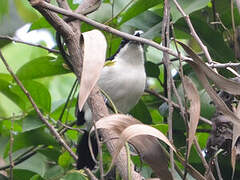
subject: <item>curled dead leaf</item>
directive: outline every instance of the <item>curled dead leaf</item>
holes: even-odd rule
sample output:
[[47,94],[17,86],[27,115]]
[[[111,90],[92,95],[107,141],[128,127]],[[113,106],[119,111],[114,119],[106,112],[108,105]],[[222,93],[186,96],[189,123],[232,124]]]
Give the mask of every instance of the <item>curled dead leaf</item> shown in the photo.
[[174,147],[168,140],[163,133],[153,127],[142,124],[141,122],[131,116],[127,115],[119,114],[116,114],[103,118],[96,122],[96,128],[103,128],[111,130],[116,132],[120,136],[119,143],[113,156],[112,166],[120,151],[123,150],[122,148],[128,140],[134,147],[135,147],[144,161],[149,164],[156,174],[162,179],[169,180],[173,179],[171,174],[168,169],[168,159],[164,153],[160,144],[157,138],[158,138],[167,144],[172,148]]
[[82,36],[81,44],[83,55],[83,69],[81,77],[81,83],[79,91],[78,106],[80,111],[81,111],[91,91],[97,82],[100,76],[102,68],[103,68],[106,56],[106,51],[107,45],[106,40],[103,34],[98,30],[94,30],[83,33]]
[[200,116],[200,98],[197,89],[193,83],[189,78],[185,76],[183,79],[184,89],[185,87],[187,97],[190,102],[190,107],[189,111],[190,117],[189,127],[188,140],[188,146],[187,157],[189,157],[190,152],[191,148],[195,135],[195,134],[199,120]]

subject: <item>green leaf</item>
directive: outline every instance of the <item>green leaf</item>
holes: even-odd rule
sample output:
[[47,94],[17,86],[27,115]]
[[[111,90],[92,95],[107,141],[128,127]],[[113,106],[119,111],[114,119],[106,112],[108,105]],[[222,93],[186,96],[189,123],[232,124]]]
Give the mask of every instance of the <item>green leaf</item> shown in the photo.
[[21,180],[29,180],[31,177],[35,175],[35,173],[31,171],[23,169],[13,169],[13,176],[16,177],[21,177]]
[[[78,8],[76,7],[80,6],[78,5],[82,3],[77,3],[77,1],[73,0],[67,0],[68,3],[71,9],[74,10]],[[79,2],[79,1],[78,0],[78,2]],[[80,2],[81,2],[81,1],[80,0]],[[75,3],[74,4],[74,2],[75,2]]]
[[133,27],[136,29],[140,29],[144,31],[145,33],[142,35],[141,36],[145,38],[152,39],[156,37],[160,37],[161,35],[161,27],[162,17],[158,15],[151,11],[144,11],[144,12],[135,17],[131,19],[123,25],[126,25],[132,27]]
[[[13,152],[14,152],[22,148],[24,148],[36,145],[49,145],[58,146],[58,144],[55,138],[50,134],[46,132],[45,128],[41,128],[43,127],[36,129],[28,131],[14,135],[14,137]],[[9,150],[9,146],[8,146],[5,151],[5,154],[6,156]]]
[[33,176],[32,176],[30,180],[45,180],[39,175],[35,175]]
[[[37,106],[41,109],[46,112],[50,112],[51,106],[51,98],[50,94],[45,86],[38,82],[29,80],[27,81],[22,81],[22,82],[24,86],[30,94]],[[27,97],[23,92],[18,85],[14,85],[13,87],[12,85],[11,91],[16,93],[26,104],[26,109],[31,108],[32,108],[32,104],[29,101]]]
[[65,176],[62,178],[60,179],[63,180],[87,180],[87,178],[85,176],[78,172],[71,172],[69,173]]
[[[77,102],[77,99],[75,98],[71,101],[70,105],[71,103],[70,109],[66,110],[65,111],[63,115],[62,120],[64,122],[66,122],[66,118],[69,121],[75,120],[75,106]],[[64,100],[59,101],[59,102],[54,104],[52,110],[53,108],[53,110],[50,116],[54,119],[58,119],[60,116],[62,112],[66,102],[65,98]]]
[[8,5],[9,1],[1,1],[0,12],[0,22],[1,22],[4,15],[8,13]]
[[69,73],[70,71],[65,69],[62,64],[63,64],[63,59],[61,58],[56,58],[49,56],[44,56],[35,59],[23,65],[17,72],[17,76],[21,79],[27,80],[32,79],[39,78],[56,75],[61,74]]
[[130,114],[142,122],[142,123],[147,124],[151,124],[152,122],[151,114],[150,113],[147,108],[147,107],[144,102],[140,99],[136,106],[130,111]]
[[47,157],[48,159],[49,160],[57,162],[59,157],[61,154],[61,149],[58,147],[48,146],[47,148],[43,148],[37,151],[39,152]]
[[29,22],[33,22],[39,18],[41,16],[40,13],[36,12],[38,11],[36,10],[32,7],[28,1],[22,0],[14,0],[16,8],[19,14],[22,18],[24,21]]
[[50,180],[53,179],[53,180],[56,179],[60,179],[60,177],[62,177],[64,173],[64,169],[60,166],[58,165],[56,165],[48,169],[44,177],[44,179]]
[[43,155],[39,153],[37,153],[30,158],[15,166],[14,169],[18,169],[31,171],[38,174],[42,177],[43,177],[47,169],[47,158]]
[[22,121],[22,132],[24,132],[39,128],[39,127],[43,127],[44,125],[42,121],[40,119],[38,115],[34,112],[35,113],[32,113],[25,117]]
[[[2,52],[9,65],[13,71],[14,72],[22,66],[22,65],[30,60],[40,57],[49,55],[48,54],[48,51],[38,47],[35,47],[20,43],[16,43],[12,42],[8,44],[1,49]],[[4,66],[4,68],[0,68],[0,72],[7,73],[9,72],[7,70]],[[2,65],[0,66],[2,67]]]
[[[182,1],[177,1],[183,9],[186,14],[188,15],[195,11],[199,10],[207,6],[209,2],[209,0],[186,0]],[[179,11],[176,7],[174,3],[173,4],[173,0],[171,0],[170,3],[171,8],[172,22],[175,22],[182,17],[181,13]]]
[[160,70],[158,65],[151,62],[146,62],[145,64],[145,68],[147,76],[150,77],[158,78],[160,74]]
[[156,124],[158,125],[153,125],[153,127],[159,130],[164,134],[167,136],[168,130],[168,124]]
[[70,166],[74,161],[72,157],[70,156],[69,152],[65,151],[67,152],[65,152],[61,155],[59,156],[58,163],[60,166],[66,169],[69,167],[70,167]]
[[44,17],[40,17],[39,19],[35,21],[31,24],[30,31],[33,30],[37,30],[43,28],[48,28],[52,27]]
[[160,3],[164,3],[163,2],[162,0],[147,0],[149,1],[143,0],[136,0],[138,1],[134,1],[134,3],[128,8],[127,9],[127,10],[122,13],[121,14],[119,17],[119,25],[120,25],[136,16],[149,9],[150,8],[155,6]]
[[1,77],[5,77],[1,75],[3,75],[4,74],[0,74],[0,88],[0,92],[3,94],[11,100],[23,110],[25,110],[25,105],[26,105],[22,98],[15,92],[12,91],[12,84],[9,82],[2,79],[1,78]]

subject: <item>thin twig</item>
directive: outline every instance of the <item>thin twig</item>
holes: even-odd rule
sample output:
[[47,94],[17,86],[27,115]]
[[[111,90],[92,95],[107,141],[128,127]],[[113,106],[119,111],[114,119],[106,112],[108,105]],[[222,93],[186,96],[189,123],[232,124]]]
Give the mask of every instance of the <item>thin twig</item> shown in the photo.
[[[99,155],[99,163],[100,175],[100,179],[103,180],[104,180],[104,176],[103,161],[103,156],[102,147],[102,143],[100,141],[98,129],[96,127],[96,122],[93,118],[93,123],[95,135],[96,137]],[[94,154],[92,153],[91,153],[92,155]],[[93,158],[94,160],[94,155]]]
[[84,168],[85,172],[88,176],[90,179],[91,180],[98,180],[95,176],[88,168]]
[[41,45],[37,44],[35,44],[23,41],[13,38],[9,36],[4,36],[0,35],[0,39],[5,40],[7,40],[12,41],[16,43],[20,43],[32,46],[41,48],[47,50],[48,52],[55,53],[59,53],[59,51],[55,49],[51,49]]
[[1,50],[0,51],[0,57],[5,66],[8,71],[12,76],[16,82],[22,90],[23,92],[27,97],[35,110],[44,124],[46,124],[46,125],[52,134],[57,140],[70,154],[75,160],[77,160],[77,156],[76,155],[71,149],[65,142],[63,139],[51,124],[46,120],[41,112],[34,101],[30,94],[25,88],[22,83],[18,78],[13,72],[9,66],[7,62],[3,56]]
[[[148,94],[154,95],[154,96],[167,102],[168,102],[168,99],[155,91],[151,89],[145,89],[145,92],[150,93]],[[201,116],[200,115],[200,120],[204,122],[205,123],[210,124],[208,125],[212,125],[212,122],[205,118]],[[175,107],[180,109],[180,106],[177,104],[173,102],[172,101],[172,105]]]
[[[45,8],[57,13],[59,13],[63,15],[75,18],[87,23],[88,24],[93,26],[104,31],[109,32],[116,35],[128,40],[135,41],[152,46],[153,47],[169,54],[175,57],[178,57],[178,55],[176,52],[169,48],[164,47],[155,42],[151,40],[140,37],[139,37],[125,33],[111,27],[97,22],[88,18],[87,17],[80,14],[77,14],[66,10],[55,6],[45,2],[41,1],[40,6],[43,8]],[[190,60],[192,59],[184,56],[180,57],[184,60]],[[33,5],[36,6],[36,4]]]
[[[172,98],[171,88],[172,90],[171,82],[172,78],[170,66],[169,54],[165,52],[163,52],[163,60],[167,73],[167,87],[168,105],[169,112],[168,115],[168,135],[169,141],[173,144],[172,124],[173,107],[171,98]],[[169,48],[169,44],[170,40],[169,36],[170,18],[170,5],[168,0],[165,0],[164,3],[164,13],[162,25],[162,43],[165,47]],[[172,149],[170,149],[170,160],[172,176],[174,173],[174,154]],[[165,79],[166,81],[166,78]]]
[[214,162],[217,173],[219,180],[223,180],[223,178],[221,174],[220,168],[218,162],[218,156],[217,156],[213,159],[214,161]]
[[236,67],[240,67],[240,63],[231,63],[233,62],[225,63],[219,63],[215,62],[211,64],[209,64],[207,63],[208,66],[214,68],[222,68],[233,67],[231,68]]
[[10,136],[10,141],[9,156],[10,167],[9,171],[10,171],[9,175],[9,179],[12,180],[13,180],[13,173],[14,163],[12,158],[12,154],[14,139],[13,135],[14,127],[13,129],[14,125],[14,119],[15,121],[14,116],[15,116],[14,113],[11,119],[11,123]]
[[194,142],[196,149],[196,150],[198,154],[201,159],[202,163],[205,168],[206,172],[207,171],[209,170],[209,174],[207,174],[211,177],[206,178],[210,180],[215,180],[215,179],[209,166],[207,162],[202,153],[202,151],[196,137],[194,138]]
[[174,3],[179,11],[185,19],[188,25],[191,32],[191,34],[194,38],[199,44],[205,55],[207,59],[210,64],[212,63],[212,60],[207,48],[203,43],[197,34],[193,26],[189,17],[189,15],[187,15],[179,4],[176,0],[173,0]]

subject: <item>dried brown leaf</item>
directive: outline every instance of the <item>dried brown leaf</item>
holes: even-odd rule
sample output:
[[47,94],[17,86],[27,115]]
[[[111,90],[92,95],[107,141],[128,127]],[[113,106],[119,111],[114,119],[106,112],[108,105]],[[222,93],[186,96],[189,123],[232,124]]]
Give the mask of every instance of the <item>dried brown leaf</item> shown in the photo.
[[183,79],[184,89],[185,87],[187,97],[190,102],[190,107],[189,111],[190,117],[189,127],[189,131],[188,136],[189,134],[188,141],[188,151],[187,157],[189,157],[190,152],[191,148],[195,135],[195,134],[199,120],[200,116],[200,98],[197,89],[193,83],[189,78],[185,76]]
[[[132,139],[128,139],[128,140],[137,150],[145,162],[148,163],[153,170],[156,174],[158,176],[162,179],[168,180],[172,180],[173,179],[171,174],[168,169],[168,159],[163,151],[161,146],[159,142],[155,137],[147,135],[146,136],[146,132],[145,135],[130,137]],[[104,128],[112,130],[116,132],[120,136],[121,133],[125,130],[132,125],[143,125],[142,123],[131,116],[127,115],[119,114],[116,114],[103,118],[98,121],[97,120],[96,127],[99,128]],[[153,129],[159,133],[161,133],[159,131],[153,128]],[[141,130],[136,131],[141,132],[145,133]],[[121,148],[117,151],[120,152]],[[115,159],[118,156],[116,155]],[[131,131],[130,134],[132,134]]]
[[[205,64],[199,56],[191,50],[191,48],[181,42],[178,41],[178,42],[189,55],[193,60],[195,64],[197,64],[200,69],[204,72],[207,77],[213,81],[216,85],[217,86],[223,90],[231,94],[236,95],[240,95],[240,83],[237,82],[230,79],[228,79],[215,72]],[[190,61],[188,60],[188,62],[192,62]]]
[[[164,142],[176,152],[175,148],[174,147],[170,142],[165,135],[158,130],[150,126],[142,124],[135,124],[126,128],[121,134],[120,139],[119,137],[119,142],[115,152],[114,153],[113,157],[112,164],[116,162],[115,161],[120,151],[123,147],[127,141],[134,137],[139,136],[145,135],[150,136],[156,137],[157,138]],[[150,148],[152,147],[147,147]],[[142,143],[144,143],[143,141]]]
[[[235,171],[236,164],[236,160],[237,152],[236,154],[237,149],[236,144],[238,137],[239,139],[240,133],[239,135],[240,131],[240,125],[236,124],[233,124],[233,130],[232,145],[231,157],[231,161],[233,172],[232,174],[234,175]],[[240,104],[239,102],[236,110],[235,113],[237,117],[240,117]]]
[[[230,110],[229,109],[224,102],[217,94],[210,85],[206,76],[207,75],[210,79],[214,81],[214,83],[222,84],[222,85],[218,87],[225,86],[224,82],[225,83],[226,83],[227,88],[225,88],[224,87],[224,91],[227,91],[226,89],[231,93],[234,94],[238,93],[240,90],[239,86],[240,84],[231,80],[229,80],[217,74],[209,68],[203,63],[202,62],[201,58],[192,51],[191,48],[180,42],[178,42],[190,56],[194,61],[187,61],[191,66],[194,70],[200,81],[207,92],[208,94],[211,98],[216,106],[217,109],[222,112],[227,119],[232,122],[240,125],[240,119]],[[218,81],[222,79],[222,83]],[[238,90],[233,90],[234,88]]]
[[100,76],[102,68],[103,68],[106,56],[106,51],[107,45],[106,40],[103,34],[98,30],[91,30],[93,31],[89,31],[82,34],[83,40],[82,38],[81,44],[83,48],[83,69],[81,77],[81,83],[79,91],[78,106],[80,111],[82,110],[83,106],[87,99],[91,91],[97,82]]

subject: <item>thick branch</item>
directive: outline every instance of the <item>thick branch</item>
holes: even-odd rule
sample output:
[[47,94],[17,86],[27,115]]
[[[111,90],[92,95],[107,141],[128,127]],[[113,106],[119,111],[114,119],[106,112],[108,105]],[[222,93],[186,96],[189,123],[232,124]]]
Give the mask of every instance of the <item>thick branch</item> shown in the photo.
[[[74,70],[75,73],[80,83],[82,68],[82,60],[80,44],[80,29],[78,23],[72,22],[71,26],[65,23],[58,15],[51,11],[46,7],[51,7],[54,9],[58,9],[71,14],[75,14],[70,11],[56,7],[52,5],[41,0],[30,0],[30,2],[49,22],[56,29],[60,32],[64,39],[68,48],[69,53]],[[93,119],[96,120],[100,119],[100,118],[108,115],[108,110],[105,104],[102,96],[97,86],[95,86],[91,93],[89,97],[88,102],[93,114]],[[116,165],[122,178],[124,179],[128,179],[127,158],[126,152],[122,151],[117,160]],[[104,131],[99,132],[103,138],[103,140],[110,139],[115,136],[110,132]],[[109,151],[112,155],[116,147],[116,143],[111,141],[106,143]],[[140,174],[138,174],[132,167],[131,171],[132,179],[136,180],[138,179],[142,179]],[[75,13],[76,16],[86,17],[85,16]],[[64,14],[62,15],[68,16],[68,14]],[[76,18],[72,16],[74,19]]]

